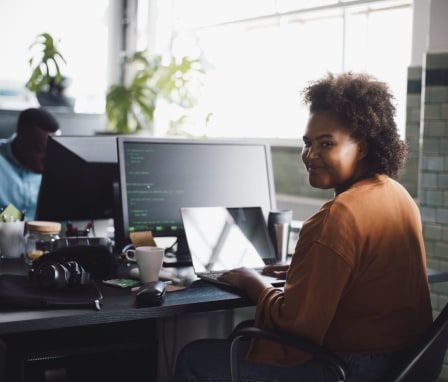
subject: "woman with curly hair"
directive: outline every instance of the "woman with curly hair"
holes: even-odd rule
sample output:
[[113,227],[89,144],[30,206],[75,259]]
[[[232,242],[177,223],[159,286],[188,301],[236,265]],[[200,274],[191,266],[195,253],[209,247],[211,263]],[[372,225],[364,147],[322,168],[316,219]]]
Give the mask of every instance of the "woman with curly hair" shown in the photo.
[[[285,278],[285,289],[278,289],[264,283],[254,270],[241,268],[223,274],[221,280],[245,290],[256,305],[255,325],[262,328],[280,330],[291,334],[304,336],[338,353],[349,364],[351,382],[383,381],[387,372],[425,332],[433,322],[425,262],[425,251],[419,209],[407,191],[395,180],[405,161],[407,148],[400,138],[394,121],[395,109],[392,96],[387,85],[366,74],[345,73],[337,76],[331,74],[309,85],[304,91],[304,100],[311,110],[303,140],[302,160],[307,169],[310,185],[317,188],[334,190],[334,198],[326,203],[303,224],[290,265],[268,266],[263,272]],[[330,371],[318,361],[296,350],[261,340],[252,340],[248,345],[241,368],[242,381],[333,381]],[[185,347],[178,359],[175,381],[229,381],[229,341],[208,339],[193,342]]]

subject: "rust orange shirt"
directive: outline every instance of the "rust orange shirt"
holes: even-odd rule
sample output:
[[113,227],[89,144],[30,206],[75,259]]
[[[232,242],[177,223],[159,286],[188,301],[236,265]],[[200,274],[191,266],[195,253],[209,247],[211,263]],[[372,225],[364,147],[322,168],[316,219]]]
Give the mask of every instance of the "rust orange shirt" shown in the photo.
[[[418,340],[432,323],[432,314],[426,270],[425,251],[419,210],[416,204],[405,189],[397,182],[384,175],[380,175],[373,178],[361,180],[350,188],[322,206],[319,211],[305,222],[301,230],[288,273],[284,290],[269,288],[262,293],[257,304],[256,325],[263,328],[274,328],[294,334],[302,335],[314,340],[337,352],[348,353],[370,353],[394,351],[406,348]],[[251,361],[280,365],[292,365],[300,363],[308,358],[298,351],[254,339],[248,357]]]

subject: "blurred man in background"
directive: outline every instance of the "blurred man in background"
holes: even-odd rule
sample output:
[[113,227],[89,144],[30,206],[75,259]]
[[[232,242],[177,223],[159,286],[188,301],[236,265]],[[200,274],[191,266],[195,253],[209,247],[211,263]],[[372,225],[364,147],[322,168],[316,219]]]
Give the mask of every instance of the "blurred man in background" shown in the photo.
[[0,208],[12,203],[16,208],[24,212],[28,220],[34,219],[35,215],[37,199],[41,181],[44,164],[48,136],[59,134],[59,124],[55,117],[50,113],[43,109],[30,108],[23,111],[19,114],[15,133],[9,138],[0,140]]

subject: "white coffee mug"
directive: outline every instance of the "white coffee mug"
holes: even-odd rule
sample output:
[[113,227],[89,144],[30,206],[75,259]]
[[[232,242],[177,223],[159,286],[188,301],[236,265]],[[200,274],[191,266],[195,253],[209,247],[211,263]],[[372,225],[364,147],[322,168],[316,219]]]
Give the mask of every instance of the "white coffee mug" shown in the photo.
[[25,221],[16,221],[14,222],[0,222],[0,256],[3,258],[18,258],[25,253],[25,239],[24,235],[25,231]]
[[125,256],[129,261],[136,262],[139,270],[140,280],[145,283],[147,282],[158,281],[160,272],[162,266],[164,255],[165,250],[162,248],[150,246],[141,246],[134,249],[130,249],[126,251]]

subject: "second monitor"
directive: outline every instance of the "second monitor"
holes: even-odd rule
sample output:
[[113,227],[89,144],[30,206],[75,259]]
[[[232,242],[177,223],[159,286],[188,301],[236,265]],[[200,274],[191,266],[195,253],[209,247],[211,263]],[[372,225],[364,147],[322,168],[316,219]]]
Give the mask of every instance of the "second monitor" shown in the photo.
[[36,219],[63,222],[67,220],[77,221],[102,220],[110,219],[115,217],[115,206],[114,187],[118,188],[118,180],[117,149],[115,136],[55,136],[49,138],[47,148],[45,166],[37,202]]

